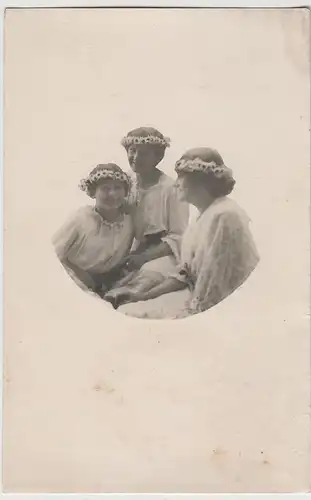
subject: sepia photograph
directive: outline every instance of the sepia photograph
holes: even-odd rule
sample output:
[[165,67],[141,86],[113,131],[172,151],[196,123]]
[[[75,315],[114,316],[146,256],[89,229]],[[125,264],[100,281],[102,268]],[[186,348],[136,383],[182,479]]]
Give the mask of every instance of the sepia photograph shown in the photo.
[[306,8],[224,8],[9,8],[5,10],[4,31],[4,287],[3,482],[5,493],[286,493],[310,491],[310,328],[309,315],[310,99],[310,11]]
[[[260,259],[248,226],[249,218],[236,203],[229,198],[235,183],[232,172],[224,163],[218,151],[209,147],[192,148],[185,152],[176,163],[175,170],[178,176],[176,181],[157,168],[171,142],[153,127],[140,127],[128,133],[122,140],[134,176],[130,177],[118,165],[111,163],[97,165],[81,183],[80,187],[95,203],[82,208],[62,227],[55,238],[56,253],[64,267],[78,284],[127,314],[143,318],[181,318],[204,311],[215,305],[241,286],[255,268]],[[199,212],[194,222],[187,227],[189,220],[189,203]],[[137,302],[136,306],[120,308],[124,304]],[[165,295],[159,302],[152,300]]]

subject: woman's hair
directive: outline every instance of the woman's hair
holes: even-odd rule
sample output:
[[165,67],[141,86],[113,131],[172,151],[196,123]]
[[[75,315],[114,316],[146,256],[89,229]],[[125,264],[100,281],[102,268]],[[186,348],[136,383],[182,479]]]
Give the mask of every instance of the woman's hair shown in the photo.
[[141,127],[135,129],[128,132],[127,136],[122,139],[121,144],[125,147],[126,151],[132,144],[136,145],[143,144],[148,144],[148,148],[152,149],[154,153],[155,161],[156,162],[154,166],[161,162],[164,157],[166,148],[169,147],[170,141],[168,138],[164,137],[164,135],[156,129],[152,127]]
[[165,153],[165,147],[159,146],[151,145],[149,146],[152,151],[153,151],[155,160],[155,167],[163,160]]
[[113,163],[108,163],[106,164],[100,164],[93,168],[87,177],[87,178],[81,180],[79,188],[85,192],[92,198],[94,198],[98,184],[103,182],[108,179],[118,181],[123,183],[124,185],[126,195],[128,195],[130,187],[130,180],[127,174],[117,165]]
[[190,175],[196,177],[196,182],[201,185],[204,184],[212,197],[216,198],[228,195],[233,191],[236,182],[233,178],[228,176],[218,177],[212,172],[203,173],[199,172],[187,173]]
[[222,157],[216,149],[206,148],[197,148],[187,151],[176,164],[175,170],[179,174],[191,175],[199,183],[205,185],[211,195],[216,198],[228,195],[232,192],[236,182],[233,177],[232,172],[224,163]]

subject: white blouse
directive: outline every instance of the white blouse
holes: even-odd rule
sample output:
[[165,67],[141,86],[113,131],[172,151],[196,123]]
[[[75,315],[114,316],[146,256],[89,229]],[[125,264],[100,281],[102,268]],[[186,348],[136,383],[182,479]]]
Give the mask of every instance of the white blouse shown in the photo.
[[53,239],[53,243],[57,254],[60,260],[67,259],[73,264],[82,270],[94,273],[102,273],[107,272],[119,264],[128,253],[132,245],[134,234],[133,224],[130,215],[124,214],[122,220],[112,223],[105,221],[93,206],[86,206],[79,209],[61,228],[56,234]]
[[163,172],[157,184],[146,189],[141,188],[137,188],[137,205],[134,210],[133,215],[134,219],[135,237],[137,242],[142,242],[145,236],[164,231],[166,234],[162,237],[162,241],[167,243],[171,248],[172,252],[178,260],[180,256],[180,245],[182,236],[188,224],[189,214],[189,205],[179,199],[179,193],[174,180]]
[[232,200],[227,197],[223,197],[215,200],[209,208],[193,223],[188,228],[183,239],[181,251],[181,263],[174,277],[187,284],[191,291],[190,309],[199,311],[205,310],[219,302],[229,295],[244,282],[257,265],[259,258],[256,247],[249,229],[249,219],[243,210]]

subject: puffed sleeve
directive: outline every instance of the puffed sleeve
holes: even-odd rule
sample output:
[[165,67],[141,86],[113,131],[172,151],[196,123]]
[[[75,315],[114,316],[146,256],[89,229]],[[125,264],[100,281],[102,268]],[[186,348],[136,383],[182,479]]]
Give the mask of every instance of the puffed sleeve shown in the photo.
[[238,212],[226,212],[215,215],[215,219],[211,225],[210,232],[206,240],[206,246],[202,254],[202,261],[199,273],[196,280],[190,304],[190,309],[198,312],[206,310],[215,305],[230,294],[244,282],[254,269],[259,261],[259,257],[251,234],[248,225],[248,219],[242,217]]
[[61,227],[54,235],[52,239],[52,243],[59,259],[62,260],[66,259],[70,251],[78,240],[79,236],[82,213],[81,209],[73,214]]
[[167,203],[167,212],[168,228],[168,232],[166,236],[162,238],[162,241],[166,242],[170,247],[174,255],[178,261],[180,257],[180,252],[181,240],[185,230],[188,224],[189,218],[189,205],[179,199],[178,191],[176,187],[172,186],[169,192]]

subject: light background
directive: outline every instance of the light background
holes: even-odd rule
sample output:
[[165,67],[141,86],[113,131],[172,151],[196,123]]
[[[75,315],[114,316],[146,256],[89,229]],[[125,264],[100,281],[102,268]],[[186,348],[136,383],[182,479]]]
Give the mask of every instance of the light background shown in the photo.
[[[309,236],[307,231],[309,202],[309,94],[308,11],[297,11],[158,11],[35,10],[6,12],[5,146],[5,289],[6,335],[5,339],[4,480],[5,490],[65,492],[129,491],[208,492],[308,491],[307,454],[309,443],[309,334],[308,330]],[[87,199],[75,188],[78,182],[97,162],[114,161],[126,167],[126,157],[119,140],[131,128],[147,124],[155,126],[173,140],[162,167],[172,173],[174,162],[186,148],[207,144],[218,148],[238,180],[234,196],[253,219],[253,232],[262,258],[259,268],[241,290],[208,313],[179,322],[151,322],[124,318],[75,288],[59,266],[50,247],[50,237],[67,215]]]

